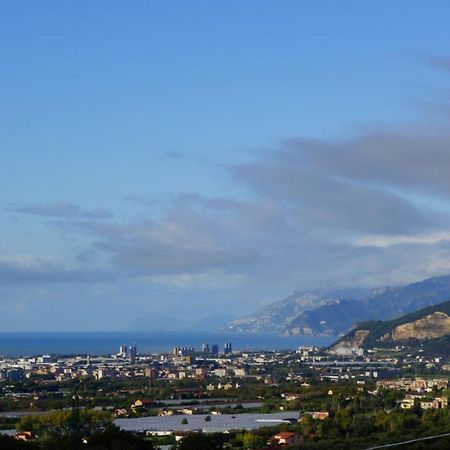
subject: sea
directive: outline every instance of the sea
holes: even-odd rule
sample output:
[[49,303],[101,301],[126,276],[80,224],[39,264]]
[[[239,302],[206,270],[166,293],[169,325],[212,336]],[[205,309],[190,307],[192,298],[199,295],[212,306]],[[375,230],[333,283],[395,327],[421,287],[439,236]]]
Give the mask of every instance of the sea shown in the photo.
[[288,337],[264,334],[238,334],[205,332],[165,331],[137,332],[125,331],[113,331],[109,332],[0,332],[0,355],[13,357],[42,355],[46,354],[57,355],[110,355],[118,352],[120,345],[136,345],[139,354],[169,352],[175,347],[193,347],[197,350],[201,349],[203,343],[218,344],[221,351],[225,343],[232,343],[233,350],[247,351],[270,350],[291,350],[299,347],[312,345],[320,347],[328,345],[335,341],[337,337],[326,337],[304,336]]

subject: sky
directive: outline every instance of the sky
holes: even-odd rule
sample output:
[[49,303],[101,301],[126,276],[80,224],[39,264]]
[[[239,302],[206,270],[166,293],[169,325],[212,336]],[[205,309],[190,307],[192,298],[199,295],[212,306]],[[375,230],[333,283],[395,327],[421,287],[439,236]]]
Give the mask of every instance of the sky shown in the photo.
[[372,287],[399,285],[450,272],[450,5],[445,1],[299,1],[295,0],[199,1],[24,1],[0,1],[0,331],[66,331],[171,328],[245,314],[298,290],[345,286]]

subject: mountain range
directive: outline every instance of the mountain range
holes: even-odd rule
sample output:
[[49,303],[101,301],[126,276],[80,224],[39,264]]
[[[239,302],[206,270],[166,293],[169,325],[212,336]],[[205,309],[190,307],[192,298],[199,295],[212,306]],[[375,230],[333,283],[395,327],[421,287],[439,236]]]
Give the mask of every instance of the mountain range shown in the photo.
[[238,332],[275,333],[287,335],[316,335],[320,336],[341,335],[350,330],[355,323],[370,320],[389,320],[426,307],[431,306],[450,299],[450,275],[428,279],[398,287],[387,287],[376,289],[319,289],[294,293],[285,299],[271,304],[253,314],[234,320],[226,325],[225,330]]

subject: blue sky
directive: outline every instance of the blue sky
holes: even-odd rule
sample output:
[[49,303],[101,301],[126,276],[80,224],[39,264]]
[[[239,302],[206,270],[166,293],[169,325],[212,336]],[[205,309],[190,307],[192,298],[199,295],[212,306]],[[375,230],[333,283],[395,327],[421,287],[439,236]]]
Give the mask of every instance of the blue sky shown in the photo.
[[446,1],[310,2],[308,1],[187,1],[3,2],[0,6],[0,181],[2,206],[0,216],[0,326],[4,329],[123,329],[146,317],[150,325],[222,313],[243,314],[298,289],[336,285],[380,285],[402,283],[450,271],[447,261],[448,191],[446,172],[450,157],[448,132],[450,48],[449,7]]

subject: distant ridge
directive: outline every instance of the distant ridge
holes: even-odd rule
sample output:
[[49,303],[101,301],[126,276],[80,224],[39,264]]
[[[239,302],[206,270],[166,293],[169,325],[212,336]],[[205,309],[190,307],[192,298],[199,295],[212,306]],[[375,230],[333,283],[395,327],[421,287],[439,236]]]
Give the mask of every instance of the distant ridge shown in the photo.
[[343,298],[350,298],[362,300],[371,297],[376,291],[369,289],[313,289],[315,290],[299,291],[293,293],[283,300],[275,302],[263,307],[256,312],[239,319],[234,320],[227,324],[225,328],[226,331],[249,333],[281,333],[291,321],[295,319],[301,314],[307,311],[313,310],[319,307],[339,302]]
[[293,336],[302,335],[330,336],[343,334],[350,330],[355,323],[370,320],[386,320],[395,318],[420,309],[437,304],[450,298],[450,276],[446,275],[427,279],[400,287],[373,289],[312,290],[303,292],[297,292],[283,300],[272,304],[251,315],[233,321],[226,326],[225,330],[240,332],[270,332]]

